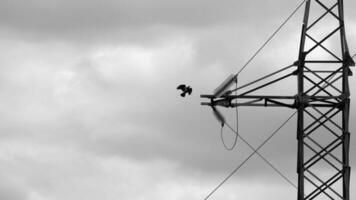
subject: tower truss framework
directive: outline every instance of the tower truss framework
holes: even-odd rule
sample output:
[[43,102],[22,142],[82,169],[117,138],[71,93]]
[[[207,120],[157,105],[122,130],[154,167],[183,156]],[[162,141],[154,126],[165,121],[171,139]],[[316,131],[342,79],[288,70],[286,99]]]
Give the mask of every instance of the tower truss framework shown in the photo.
[[[298,148],[297,157],[298,191],[297,200],[318,200],[331,199],[350,200],[350,169],[349,160],[350,138],[349,124],[350,106],[350,97],[349,78],[352,74],[350,67],[355,65],[348,48],[346,40],[344,20],[344,7],[343,0],[306,0],[298,60],[287,68],[296,68],[292,72],[246,91],[239,92],[257,81],[245,85],[235,89],[240,94],[232,95],[232,91],[227,91],[224,95],[217,97],[213,95],[201,95],[202,98],[208,98],[210,102],[203,102],[202,105],[231,107],[244,106],[285,107],[296,109],[298,113],[297,126],[297,144]],[[277,84],[282,80],[293,76],[297,78],[297,92],[295,96],[263,95],[255,94],[272,84]],[[235,99],[241,101],[236,104]]]

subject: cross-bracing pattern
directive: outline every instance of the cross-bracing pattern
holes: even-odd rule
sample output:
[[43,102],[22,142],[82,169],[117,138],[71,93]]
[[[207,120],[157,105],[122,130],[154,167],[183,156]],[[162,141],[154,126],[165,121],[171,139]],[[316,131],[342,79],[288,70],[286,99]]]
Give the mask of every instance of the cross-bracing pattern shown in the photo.
[[326,199],[343,199],[342,180],[345,174],[344,167],[344,163],[342,158],[343,146],[345,141],[343,132],[341,111],[338,107],[324,108],[311,107],[304,110],[305,120],[304,135],[303,139],[304,147],[304,168],[305,194],[304,199]]
[[[336,199],[349,200],[350,177],[349,156],[349,147],[350,137],[349,126],[350,94],[348,78],[352,73],[349,67],[356,65],[349,53],[345,34],[343,6],[343,0],[306,0],[304,18],[301,37],[299,56],[297,62],[261,78],[226,92],[220,95],[201,95],[202,98],[208,98],[211,102],[202,102],[202,105],[212,106],[235,107],[244,106],[285,107],[297,109],[298,115],[297,137],[298,143],[297,168],[298,178],[298,200],[315,200]],[[297,77],[298,95],[254,95],[268,86],[282,81],[293,76]],[[265,81],[278,75],[278,77],[266,82]],[[232,100],[240,100],[235,102]]]
[[345,33],[343,14],[343,0],[326,0],[322,1],[316,0],[309,0],[306,4],[299,59],[298,72],[298,92],[299,104],[297,105],[298,115],[298,200],[327,199],[338,199],[349,200],[349,184],[350,178],[349,155],[349,145],[350,135],[348,126],[349,120],[349,90],[348,77],[351,73],[348,67],[354,64],[348,50]]

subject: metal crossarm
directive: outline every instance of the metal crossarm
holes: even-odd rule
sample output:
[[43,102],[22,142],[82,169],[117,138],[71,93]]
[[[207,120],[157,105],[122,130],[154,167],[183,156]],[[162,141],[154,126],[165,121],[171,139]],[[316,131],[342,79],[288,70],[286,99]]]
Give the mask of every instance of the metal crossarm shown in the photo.
[[[298,148],[297,157],[298,189],[297,200],[322,200],[326,199],[337,200],[350,200],[350,169],[349,160],[350,138],[349,124],[350,106],[350,100],[349,77],[353,74],[349,68],[356,65],[350,54],[346,40],[344,20],[343,0],[307,0],[305,4],[305,10],[302,28],[298,60],[293,64],[276,72],[229,91],[218,97],[211,95],[201,95],[202,98],[209,100],[200,104],[207,106],[239,107],[244,106],[271,107],[285,107],[297,110],[298,115],[297,124],[297,144]],[[254,95],[269,85],[276,84],[291,76],[297,77],[297,91],[294,96],[278,95]],[[276,75],[280,75],[266,83],[258,84],[266,79]],[[293,67],[293,72],[284,73]],[[329,20],[326,26],[325,20]],[[232,95],[233,91],[237,94]]]

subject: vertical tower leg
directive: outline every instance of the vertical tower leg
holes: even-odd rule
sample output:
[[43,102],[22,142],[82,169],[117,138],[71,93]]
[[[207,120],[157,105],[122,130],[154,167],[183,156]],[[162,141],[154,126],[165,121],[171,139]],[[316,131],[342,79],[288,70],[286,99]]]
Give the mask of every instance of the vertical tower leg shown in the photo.
[[[298,146],[298,158],[297,162],[298,182],[298,200],[327,199],[332,199],[349,200],[350,192],[350,181],[349,148],[350,138],[349,125],[350,95],[348,78],[350,74],[350,66],[354,65],[354,61],[350,57],[346,41],[343,12],[343,0],[334,0],[331,5],[326,5],[326,1],[316,0],[307,0],[306,5],[300,47],[298,62],[298,100],[296,103],[298,111],[298,128],[297,132]],[[329,106],[311,106],[313,102],[323,102]],[[328,45],[331,42],[334,46]],[[339,44],[334,42],[339,40]]]

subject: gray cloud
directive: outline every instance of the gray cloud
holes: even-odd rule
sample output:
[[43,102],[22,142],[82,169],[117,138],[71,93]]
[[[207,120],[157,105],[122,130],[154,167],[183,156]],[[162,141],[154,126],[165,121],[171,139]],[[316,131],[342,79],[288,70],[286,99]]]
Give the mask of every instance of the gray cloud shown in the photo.
[[0,198],[4,200],[25,200],[27,195],[25,190],[24,192],[24,190],[23,186],[18,185],[12,181],[8,178],[5,178],[5,176],[0,176],[2,177],[2,181],[0,183]]
[[[219,24],[240,19],[250,20],[256,17],[262,17],[265,12],[274,15],[274,11],[281,10],[277,7],[273,7],[268,10],[262,8],[271,4],[270,1],[259,2],[259,6],[244,2],[229,1],[222,3],[214,1],[204,1],[200,0],[192,1],[172,1],[154,0],[149,2],[145,1],[107,1],[103,2],[94,0],[88,1],[19,1],[15,2],[11,1],[2,1],[2,22],[5,24],[11,24],[18,27],[58,29],[72,29],[80,28],[97,30],[101,28],[112,28],[116,25],[124,27],[136,26],[153,25],[158,24],[198,26]],[[280,0],[280,7],[285,7],[287,4]],[[253,11],[262,13],[258,15],[251,15]]]
[[[10,157],[0,157],[3,171],[17,177],[23,177],[23,182],[7,188],[0,185],[0,199],[24,199],[29,194],[58,199],[99,198],[103,194],[121,194],[122,199],[130,199],[142,190],[142,195],[159,200],[159,193],[168,190],[160,184],[191,194],[189,189],[177,185],[189,185],[195,191],[208,190],[247,156],[251,151],[240,140],[237,148],[231,152],[224,151],[220,138],[220,128],[209,108],[200,106],[199,94],[211,92],[227,75],[236,71],[290,12],[298,2],[274,1],[186,1],[103,1],[1,1],[0,6],[0,33],[3,37],[0,58],[1,121],[0,132],[4,148],[0,152]],[[301,12],[283,30],[240,77],[240,83],[244,83],[295,61],[298,52]],[[240,112],[240,132],[255,148],[290,114],[290,110],[277,110],[265,108],[250,109],[242,108]],[[263,154],[290,177],[296,181],[296,128],[295,119],[263,148]],[[253,184],[266,180],[280,188],[285,182],[258,157],[254,157],[231,182],[231,186]],[[354,15],[351,11],[355,3],[347,0],[346,12],[350,48],[355,47]],[[193,86],[193,95],[185,99],[181,98],[175,89],[178,83],[186,83]],[[270,90],[288,92],[293,79],[282,87],[275,86]],[[235,120],[233,111],[228,109],[223,111],[233,125]],[[231,132],[225,129],[227,143],[232,141]],[[152,184],[156,191],[149,193],[145,186]],[[184,177],[172,184],[168,179],[177,180],[179,176]],[[187,194],[183,195],[173,199],[187,199]],[[102,184],[96,193],[91,190]],[[356,118],[353,108],[351,121]],[[351,77],[351,85],[355,85],[355,79]],[[351,130],[356,129],[355,125],[351,123]],[[118,198],[108,195],[105,199]],[[208,184],[201,184],[202,180]]]
[[[1,1],[0,12],[0,26],[2,35],[10,37],[17,35],[31,39],[39,40],[48,39],[60,39],[78,41],[85,39],[85,41],[103,41],[112,42],[116,40],[123,42],[127,42],[131,40],[142,42],[150,36],[153,40],[159,40],[173,34],[184,31],[198,31],[209,27],[230,26],[234,26],[239,27],[243,25],[253,26],[260,29],[269,25],[274,26],[281,22],[281,18],[285,18],[290,10],[281,10],[280,7],[290,7],[285,1],[259,1],[249,2],[226,1],[223,3],[215,1],[205,1],[201,0],[191,1],[174,1],[154,0],[149,2],[145,1],[99,1],[95,0],[85,1],[7,1]],[[264,16],[269,16],[269,22],[264,20]],[[272,3],[279,6],[270,6]],[[263,9],[267,7],[272,9]],[[143,40],[139,40],[142,36]]]

